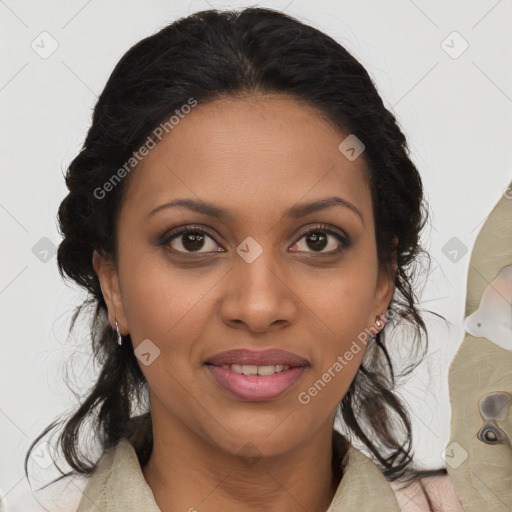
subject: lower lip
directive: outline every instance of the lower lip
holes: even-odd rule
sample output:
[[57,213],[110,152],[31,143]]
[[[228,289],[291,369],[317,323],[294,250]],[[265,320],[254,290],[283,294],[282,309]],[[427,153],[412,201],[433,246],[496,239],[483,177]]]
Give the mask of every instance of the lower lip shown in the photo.
[[243,400],[260,401],[270,400],[279,396],[293,386],[299,379],[306,367],[297,367],[291,368],[272,375],[265,376],[253,375],[247,376],[225,368],[208,364],[206,366],[217,382],[225,389],[237,397]]

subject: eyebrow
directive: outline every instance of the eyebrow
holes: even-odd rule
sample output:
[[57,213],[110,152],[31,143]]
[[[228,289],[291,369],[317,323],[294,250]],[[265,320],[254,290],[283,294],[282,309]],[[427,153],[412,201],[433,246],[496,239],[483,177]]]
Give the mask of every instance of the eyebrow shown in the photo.
[[[148,215],[148,217],[152,216],[158,212],[171,207],[182,207],[187,208],[198,213],[213,217],[225,221],[234,221],[234,216],[229,212],[216,205],[199,200],[189,199],[177,199],[159,206],[152,210]],[[284,217],[293,219],[297,219],[337,205],[343,206],[358,215],[364,225],[364,220],[362,215],[355,205],[348,201],[339,197],[335,196],[328,198],[319,200],[309,203],[296,205],[286,210]]]

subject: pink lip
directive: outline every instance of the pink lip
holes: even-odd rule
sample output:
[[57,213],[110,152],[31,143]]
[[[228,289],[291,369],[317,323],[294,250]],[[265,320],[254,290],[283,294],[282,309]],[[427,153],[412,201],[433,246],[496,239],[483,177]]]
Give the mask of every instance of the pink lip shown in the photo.
[[264,376],[254,375],[246,376],[220,366],[215,366],[207,363],[206,367],[220,385],[235,396],[243,400],[260,401],[270,400],[277,397],[293,386],[305,370],[306,366],[295,367],[280,372],[273,375]]
[[[269,349],[261,351],[252,351],[244,349],[234,349],[217,354],[211,357],[204,364],[218,384],[235,396],[243,400],[260,401],[270,400],[279,396],[293,386],[299,379],[309,363],[306,359],[290,352],[278,349]],[[252,375],[248,376],[240,374],[230,369],[223,368],[222,366],[232,364],[261,366],[272,365],[280,365],[291,367],[276,374],[266,376]]]

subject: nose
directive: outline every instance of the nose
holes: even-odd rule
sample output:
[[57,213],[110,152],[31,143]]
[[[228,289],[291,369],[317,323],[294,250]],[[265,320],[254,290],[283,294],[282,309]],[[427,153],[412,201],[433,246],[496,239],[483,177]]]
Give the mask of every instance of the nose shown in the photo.
[[227,278],[223,296],[221,301],[220,314],[224,323],[230,327],[240,329],[245,329],[254,333],[261,333],[274,331],[290,325],[297,319],[297,297],[293,291],[289,273],[285,272],[284,267],[279,265],[273,257],[270,251],[263,251],[253,262],[247,262],[243,257],[237,256],[234,263],[234,267]]

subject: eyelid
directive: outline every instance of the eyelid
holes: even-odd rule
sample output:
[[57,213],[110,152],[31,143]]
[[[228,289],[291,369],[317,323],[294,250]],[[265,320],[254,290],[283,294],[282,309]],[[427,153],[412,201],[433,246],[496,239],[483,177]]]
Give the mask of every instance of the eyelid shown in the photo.
[[338,240],[339,244],[337,248],[325,252],[309,251],[293,251],[299,255],[309,257],[313,254],[313,257],[329,257],[338,256],[350,247],[351,243],[350,237],[342,230],[329,224],[321,223],[317,223],[315,226],[306,228],[305,230],[301,231],[293,245],[297,244],[303,238],[311,233],[320,232],[333,236]]
[[[165,245],[169,244],[172,240],[180,235],[185,234],[189,232],[198,232],[204,234],[208,236],[214,240],[216,244],[220,246],[216,239],[216,235],[209,228],[198,225],[191,224],[187,225],[181,226],[167,230],[162,236],[158,238],[158,245]],[[186,253],[178,251],[178,253],[185,254],[194,254],[192,253]]]
[[297,240],[298,241],[303,237],[311,233],[312,232],[319,231],[334,235],[338,237],[343,242],[348,243],[350,239],[348,235],[344,231],[329,224],[323,223],[318,223],[313,226],[306,228],[300,232],[299,237]]
[[[313,226],[308,227],[295,236],[296,240],[293,244],[297,243],[305,236],[313,232],[320,231],[335,236],[341,244],[341,248],[323,253],[319,252],[311,251],[312,254],[325,255],[331,255],[339,252],[344,248],[348,247],[350,243],[350,238],[340,229],[328,224],[322,223],[318,223]],[[216,241],[216,236],[209,228],[199,225],[190,224],[170,229],[163,234],[158,240],[158,245],[168,245],[174,239],[181,235],[191,232],[197,232],[202,233],[210,237],[217,245],[222,246]],[[192,252],[174,251],[178,254],[183,254],[195,256],[200,255],[212,254],[211,250],[203,253],[197,252]],[[214,252],[226,252],[224,250]]]

